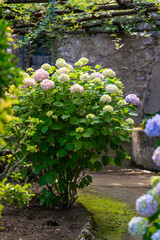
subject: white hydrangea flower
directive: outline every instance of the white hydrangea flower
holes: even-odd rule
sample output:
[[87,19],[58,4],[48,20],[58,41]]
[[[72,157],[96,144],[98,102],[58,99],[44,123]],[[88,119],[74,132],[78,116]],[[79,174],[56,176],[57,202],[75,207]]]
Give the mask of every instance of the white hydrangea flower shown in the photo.
[[118,103],[118,105],[122,105],[122,106],[127,104],[128,103],[124,100],[119,100]]
[[113,107],[109,105],[106,105],[103,109],[104,112],[113,112]]
[[57,75],[66,74],[70,73],[69,72],[69,71],[66,67],[62,67],[56,71]]
[[115,73],[112,69],[105,69],[102,73],[104,77],[112,78],[115,77],[116,74]]
[[91,74],[90,77],[92,80],[96,78],[101,78],[99,79],[104,80],[104,76],[98,72],[95,72]]
[[58,81],[62,83],[67,82],[70,80],[69,76],[66,74],[62,74],[58,76]]
[[26,72],[22,71],[20,71],[20,73],[23,79],[30,77],[29,76]]
[[69,72],[73,72],[74,70],[73,66],[71,64],[67,64],[66,66],[69,71]]
[[126,118],[126,123],[130,125],[133,125],[134,124],[134,120],[130,118],[128,118],[127,120]]
[[75,66],[80,67],[82,67],[83,63],[82,65],[82,62],[79,62],[79,61],[75,63]]
[[90,77],[88,73],[84,73],[86,74],[82,74],[80,77],[80,80],[83,81],[89,81],[90,79]]
[[119,93],[119,91],[118,87],[112,84],[109,84],[105,86],[105,89],[107,93],[115,94]]
[[57,62],[55,63],[57,64],[55,64],[57,68],[67,67],[67,62],[66,64],[65,60],[61,60]]
[[62,61],[67,62],[62,58],[60,58],[56,60],[56,63],[60,61]]
[[43,69],[47,71],[49,71],[51,67],[51,65],[47,63],[44,63],[41,67],[41,69]]
[[90,61],[86,58],[84,57],[78,60],[78,62],[80,62],[84,65],[85,65]]
[[103,95],[100,99],[101,102],[105,103],[106,102],[110,103],[112,101],[111,97],[107,94],[105,95]]
[[95,78],[93,79],[94,83],[102,85],[103,84],[100,78],[96,77],[98,78]]

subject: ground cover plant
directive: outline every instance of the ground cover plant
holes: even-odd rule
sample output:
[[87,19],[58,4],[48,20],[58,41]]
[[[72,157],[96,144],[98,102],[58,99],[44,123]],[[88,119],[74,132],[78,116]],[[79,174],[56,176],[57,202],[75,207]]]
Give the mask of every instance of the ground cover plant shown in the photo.
[[[160,213],[160,177],[156,176],[151,178],[152,185],[152,189],[146,194],[142,196],[136,200],[136,209],[140,217],[134,217],[129,223],[129,231],[132,235],[136,237],[139,236],[143,236],[143,240],[159,240],[160,238],[160,217],[159,219]],[[156,115],[146,121],[145,130],[146,135],[152,138],[153,137],[160,137],[160,115],[156,113]],[[158,139],[157,143],[157,147],[154,152],[152,158],[156,165],[160,167],[160,142]]]
[[[17,154],[18,158],[24,160],[19,163],[20,171],[25,169],[20,166],[26,166],[25,177],[32,175],[42,188],[42,191],[39,197],[41,203],[50,206],[54,204],[59,204],[64,207],[68,207],[72,205],[77,197],[77,189],[82,188],[90,184],[92,180],[91,176],[85,174],[85,170],[100,171],[102,165],[106,166],[109,163],[120,165],[122,161],[127,155],[121,145],[123,141],[130,141],[134,122],[129,116],[136,116],[135,110],[141,101],[133,94],[129,94],[124,100],[123,93],[123,85],[121,81],[115,77],[115,72],[110,69],[102,69],[98,64],[93,70],[88,64],[88,59],[82,58],[76,63],[74,68],[63,59],[57,59],[55,66],[45,64],[39,69],[34,72],[30,69],[23,73],[24,80],[18,97],[19,103],[14,106],[15,116],[20,118],[20,122],[15,125],[16,131],[11,135],[14,139],[14,144],[18,143],[18,148],[13,155]],[[108,154],[108,146],[116,153],[114,160]],[[26,128],[24,138],[20,133],[22,129],[24,133],[24,125]],[[12,163],[16,165],[17,160],[12,158]],[[11,144],[8,137],[8,145],[12,150]]]
[[80,192],[78,200],[81,203],[89,210],[94,218],[95,221],[97,226],[97,230],[95,238],[97,240],[104,239],[121,240],[123,236],[127,231],[127,224],[130,219],[134,216],[135,212],[132,208],[120,200],[115,200],[108,197],[104,196],[96,191],[84,189],[84,190]]

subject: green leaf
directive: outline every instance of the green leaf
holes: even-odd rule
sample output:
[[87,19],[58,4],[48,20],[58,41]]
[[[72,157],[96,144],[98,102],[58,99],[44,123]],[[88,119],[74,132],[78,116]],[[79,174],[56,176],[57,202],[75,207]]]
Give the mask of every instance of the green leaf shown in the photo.
[[42,135],[40,131],[37,131],[33,136],[33,141],[36,142],[40,142],[40,141],[42,137]]
[[36,164],[38,165],[34,166],[34,173],[37,174],[43,170],[44,169],[44,165],[42,164]]
[[56,140],[60,143],[60,146],[62,146],[69,140],[69,136],[63,136],[65,137],[60,137]]
[[61,122],[56,122],[52,124],[51,128],[54,130],[61,130],[63,126],[63,123]]
[[122,143],[123,142],[119,139],[121,138],[117,136],[113,136],[111,139],[112,142],[117,145],[121,145]]
[[100,171],[102,167],[102,165],[99,161],[95,161],[97,162],[94,162],[94,166],[96,170],[96,171]]
[[76,108],[75,104],[71,104],[73,105],[70,105],[67,111],[68,114],[69,112],[69,114],[73,112],[74,112],[74,111]]
[[48,128],[49,127],[45,126],[43,128],[42,126],[41,132],[45,134],[48,130]]
[[54,134],[49,134],[47,137],[47,142],[51,144],[53,144],[55,140],[54,136],[52,135]]
[[104,166],[107,166],[110,162],[110,157],[106,156],[103,156],[101,160]]
[[40,144],[40,148],[42,152],[46,152],[48,150],[49,146],[50,146],[48,142],[44,140],[44,142],[43,140]]
[[67,153],[66,149],[64,148],[63,148],[59,150],[58,153],[58,157],[60,158],[64,157]]
[[70,124],[74,125],[78,125],[79,123],[79,121],[77,117],[74,117],[70,118]]
[[129,112],[129,114],[128,112],[129,116],[138,116],[138,114],[134,112]]
[[93,145],[92,142],[88,141],[85,141],[84,143],[84,147],[89,150],[89,149],[93,149]]
[[54,169],[52,169],[48,171],[42,176],[40,176],[40,186],[43,186],[47,184],[51,184],[52,185],[55,181],[57,177],[57,171]]
[[69,144],[68,142],[65,146],[66,149],[69,150],[73,150],[73,143],[71,141]]
[[62,115],[61,117],[62,119],[66,119],[70,117],[70,115]]
[[79,140],[74,142],[74,146],[76,150],[80,150],[81,149],[83,145],[81,141]]
[[109,133],[109,129],[110,128],[106,127],[103,126],[101,130],[101,133],[104,135],[108,135]]
[[93,135],[94,131],[92,128],[89,128],[85,129],[84,133],[81,135],[84,137],[91,137],[89,136]]
[[62,102],[57,102],[53,103],[54,106],[61,107],[64,105]]

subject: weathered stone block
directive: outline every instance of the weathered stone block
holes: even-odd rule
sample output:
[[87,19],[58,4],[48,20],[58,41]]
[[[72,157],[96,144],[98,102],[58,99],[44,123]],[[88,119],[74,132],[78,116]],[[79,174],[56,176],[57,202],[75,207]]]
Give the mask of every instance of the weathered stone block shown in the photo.
[[157,167],[154,162],[153,163],[152,157],[154,150],[156,147],[157,138],[151,138],[146,135],[143,129],[139,128],[134,128],[132,143],[132,161],[137,164],[137,165],[146,169],[153,170],[160,170],[160,167]]

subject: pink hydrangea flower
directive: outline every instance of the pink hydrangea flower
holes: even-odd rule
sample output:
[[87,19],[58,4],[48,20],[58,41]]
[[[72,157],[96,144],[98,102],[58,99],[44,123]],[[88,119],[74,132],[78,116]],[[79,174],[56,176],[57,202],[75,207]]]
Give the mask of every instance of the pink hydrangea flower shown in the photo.
[[44,90],[48,90],[54,88],[54,84],[55,85],[53,81],[46,79],[44,80],[40,83],[41,88]]
[[78,84],[74,84],[70,89],[70,92],[73,93],[80,92],[78,93],[83,93],[84,90],[83,87]]
[[34,87],[36,84],[35,80],[31,78],[26,78],[22,81],[24,82],[26,87]]
[[36,82],[41,81],[45,79],[49,79],[49,73],[43,69],[39,69],[35,71],[34,78]]

